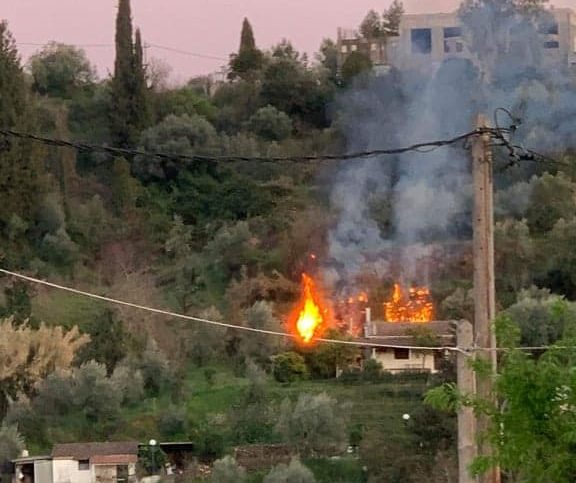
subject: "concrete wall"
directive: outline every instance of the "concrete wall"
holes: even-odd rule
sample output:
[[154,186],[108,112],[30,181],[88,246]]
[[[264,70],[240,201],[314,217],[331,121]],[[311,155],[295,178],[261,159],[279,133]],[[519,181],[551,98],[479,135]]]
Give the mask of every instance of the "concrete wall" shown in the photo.
[[53,473],[54,483],[94,483],[94,477],[93,466],[91,465],[89,470],[79,470],[79,464],[77,460],[59,459],[55,459],[53,462]]
[[374,349],[372,353],[372,358],[382,364],[383,370],[390,372],[399,372],[412,370],[416,371],[421,370],[429,371],[433,373],[437,372],[435,365],[434,351],[417,352],[417,351],[409,350],[409,359],[395,359],[395,350],[385,349]]

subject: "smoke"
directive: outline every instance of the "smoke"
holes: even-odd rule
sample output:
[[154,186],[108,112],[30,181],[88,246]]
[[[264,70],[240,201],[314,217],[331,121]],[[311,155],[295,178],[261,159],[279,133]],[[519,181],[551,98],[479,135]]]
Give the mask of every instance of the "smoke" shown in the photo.
[[[565,59],[549,62],[540,33],[551,26],[549,13],[521,15],[507,7],[506,11],[499,10],[498,2],[482,5],[463,13],[465,30],[475,61],[457,58],[444,61],[431,75],[397,71],[364,81],[340,98],[342,116],[340,123],[350,151],[383,149],[453,137],[471,130],[477,113],[482,112],[491,116],[497,107],[505,107],[523,119],[524,123],[515,135],[514,142],[541,151],[559,151],[573,145],[572,135],[576,126],[576,88]],[[430,244],[471,238],[472,198],[470,155],[464,146],[454,146],[424,153],[414,152],[400,156],[348,162],[339,167],[332,191],[331,202],[339,217],[330,234],[329,258],[325,271],[326,279],[337,288],[351,286],[360,274],[370,272],[383,276],[387,273],[414,283],[429,283],[430,269],[421,261],[430,255]],[[524,201],[519,200],[511,211],[520,211]],[[506,126],[511,121],[503,117],[498,123]]]

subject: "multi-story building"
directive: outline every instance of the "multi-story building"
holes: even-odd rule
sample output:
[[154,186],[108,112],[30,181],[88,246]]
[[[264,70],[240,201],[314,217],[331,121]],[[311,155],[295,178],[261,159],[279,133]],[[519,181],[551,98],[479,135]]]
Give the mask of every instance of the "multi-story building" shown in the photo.
[[[433,68],[449,58],[466,58],[474,60],[466,41],[461,20],[457,12],[452,13],[422,14],[416,15],[408,14],[403,16],[399,31],[399,36],[386,39],[378,39],[378,45],[373,40],[363,39],[357,35],[339,29],[338,45],[341,66],[352,51],[359,51],[370,57],[374,65],[381,69],[385,66],[392,66],[402,69],[424,69]],[[558,63],[576,67],[576,15],[572,9],[554,9],[549,10],[552,20],[540,32],[543,47],[546,53],[544,60],[551,63]]]

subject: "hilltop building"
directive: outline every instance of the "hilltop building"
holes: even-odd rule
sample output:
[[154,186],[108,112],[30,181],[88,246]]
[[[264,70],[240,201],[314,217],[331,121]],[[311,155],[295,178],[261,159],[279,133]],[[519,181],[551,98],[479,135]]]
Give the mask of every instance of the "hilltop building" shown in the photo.
[[[403,15],[398,36],[375,39],[365,39],[355,31],[339,29],[338,36],[339,65],[342,66],[350,54],[357,51],[363,53],[371,59],[377,72],[383,72],[392,67],[407,70],[415,69],[420,70],[434,69],[447,59],[454,58],[474,59],[466,41],[461,20],[457,12],[451,13],[419,14]],[[545,62],[576,67],[576,13],[568,8],[557,9],[553,8],[549,10],[553,21],[540,32],[543,47],[546,51]]]

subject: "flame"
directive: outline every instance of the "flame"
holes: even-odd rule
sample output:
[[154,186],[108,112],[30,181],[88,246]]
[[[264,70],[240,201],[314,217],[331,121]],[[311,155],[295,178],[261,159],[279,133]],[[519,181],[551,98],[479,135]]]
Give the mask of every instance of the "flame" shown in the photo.
[[297,333],[304,344],[309,344],[315,336],[326,327],[327,309],[323,309],[320,301],[320,297],[314,281],[310,276],[304,273],[302,276],[302,291],[301,300],[299,307],[298,316],[295,325]]
[[430,322],[434,317],[434,308],[429,289],[424,287],[413,287],[408,290],[407,297],[399,283],[395,284],[392,296],[391,301],[384,303],[385,318],[389,322],[412,322],[419,323]]

